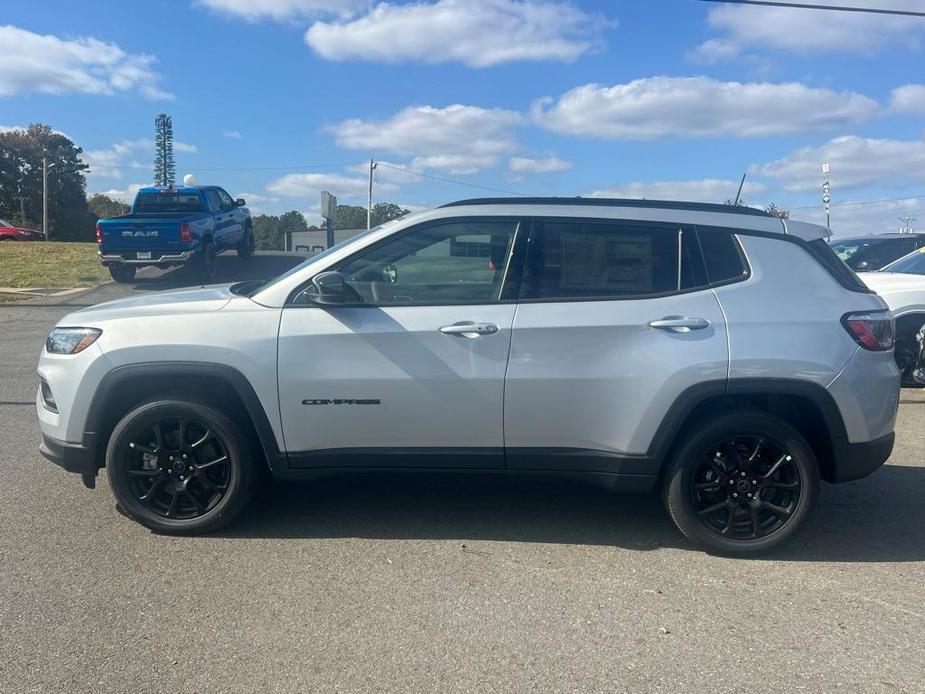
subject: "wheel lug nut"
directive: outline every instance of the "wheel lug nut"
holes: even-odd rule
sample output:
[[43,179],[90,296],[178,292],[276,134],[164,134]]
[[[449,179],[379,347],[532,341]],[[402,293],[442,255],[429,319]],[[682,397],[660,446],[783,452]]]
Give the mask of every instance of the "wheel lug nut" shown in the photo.
[[188,468],[190,472],[191,471],[194,469],[192,465],[191,464]]
[[734,493],[733,496],[734,498],[738,498],[738,493]]
[[748,498],[752,498],[754,496],[750,493],[748,493],[747,496]]
[[746,473],[745,472],[741,472],[741,477],[745,477],[746,475]]

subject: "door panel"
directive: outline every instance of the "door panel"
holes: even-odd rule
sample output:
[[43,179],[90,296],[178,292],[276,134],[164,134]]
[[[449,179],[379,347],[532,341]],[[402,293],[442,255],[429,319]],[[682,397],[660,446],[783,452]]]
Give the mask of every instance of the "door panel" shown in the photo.
[[[515,306],[499,304],[433,307],[291,307],[283,310],[278,345],[279,391],[285,441],[294,465],[364,464],[350,449],[384,449],[456,448],[493,449],[494,456],[472,456],[472,466],[503,466],[503,389]],[[463,322],[497,325],[497,332],[445,334],[439,328]],[[460,457],[433,456],[428,465],[454,467],[467,465]],[[405,466],[418,464],[401,455],[389,457],[388,465]],[[341,450],[350,456],[298,455],[298,453]]]
[[[698,292],[654,299],[520,305],[516,314],[505,394],[505,444],[512,448],[539,447],[582,449],[620,454],[645,455],[658,428],[675,399],[688,387],[708,381],[725,381],[728,364],[726,330],[722,312],[711,289]],[[710,327],[683,332],[649,327],[648,322],[677,315],[707,319]],[[512,468],[520,465],[513,458],[508,462]]]

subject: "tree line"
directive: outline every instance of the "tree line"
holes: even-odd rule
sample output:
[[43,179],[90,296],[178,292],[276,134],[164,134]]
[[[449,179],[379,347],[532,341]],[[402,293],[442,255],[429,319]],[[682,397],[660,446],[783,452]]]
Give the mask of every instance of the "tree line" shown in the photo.
[[[42,159],[44,155],[48,164],[48,221],[50,239],[61,241],[93,241],[96,220],[128,213],[131,206],[100,193],[87,197],[85,172],[89,167],[82,159],[83,150],[65,135],[44,124],[34,123],[23,129],[12,129],[0,133],[0,218],[22,227],[42,229]],[[267,250],[283,250],[286,232],[322,228],[317,226],[309,227],[301,212],[293,210],[280,215],[257,215],[252,218],[257,248]],[[337,205],[335,229],[357,229],[366,227],[367,210],[364,206]],[[393,203],[378,203],[372,209],[372,222],[374,226],[407,214],[407,210]]]

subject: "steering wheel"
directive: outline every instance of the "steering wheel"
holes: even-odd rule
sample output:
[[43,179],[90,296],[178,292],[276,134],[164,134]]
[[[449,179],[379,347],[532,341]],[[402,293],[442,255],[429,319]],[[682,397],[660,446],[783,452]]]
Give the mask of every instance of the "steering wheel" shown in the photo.
[[387,282],[390,284],[397,284],[398,274],[397,268],[392,263],[383,267],[382,272],[383,281]]

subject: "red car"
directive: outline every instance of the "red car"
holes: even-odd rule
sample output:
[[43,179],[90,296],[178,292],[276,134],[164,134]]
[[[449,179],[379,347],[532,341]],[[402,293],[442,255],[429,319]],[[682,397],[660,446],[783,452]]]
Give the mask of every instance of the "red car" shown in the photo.
[[10,240],[17,241],[39,241],[44,240],[44,233],[30,229],[16,227],[4,220],[0,218],[0,241],[6,241]]

